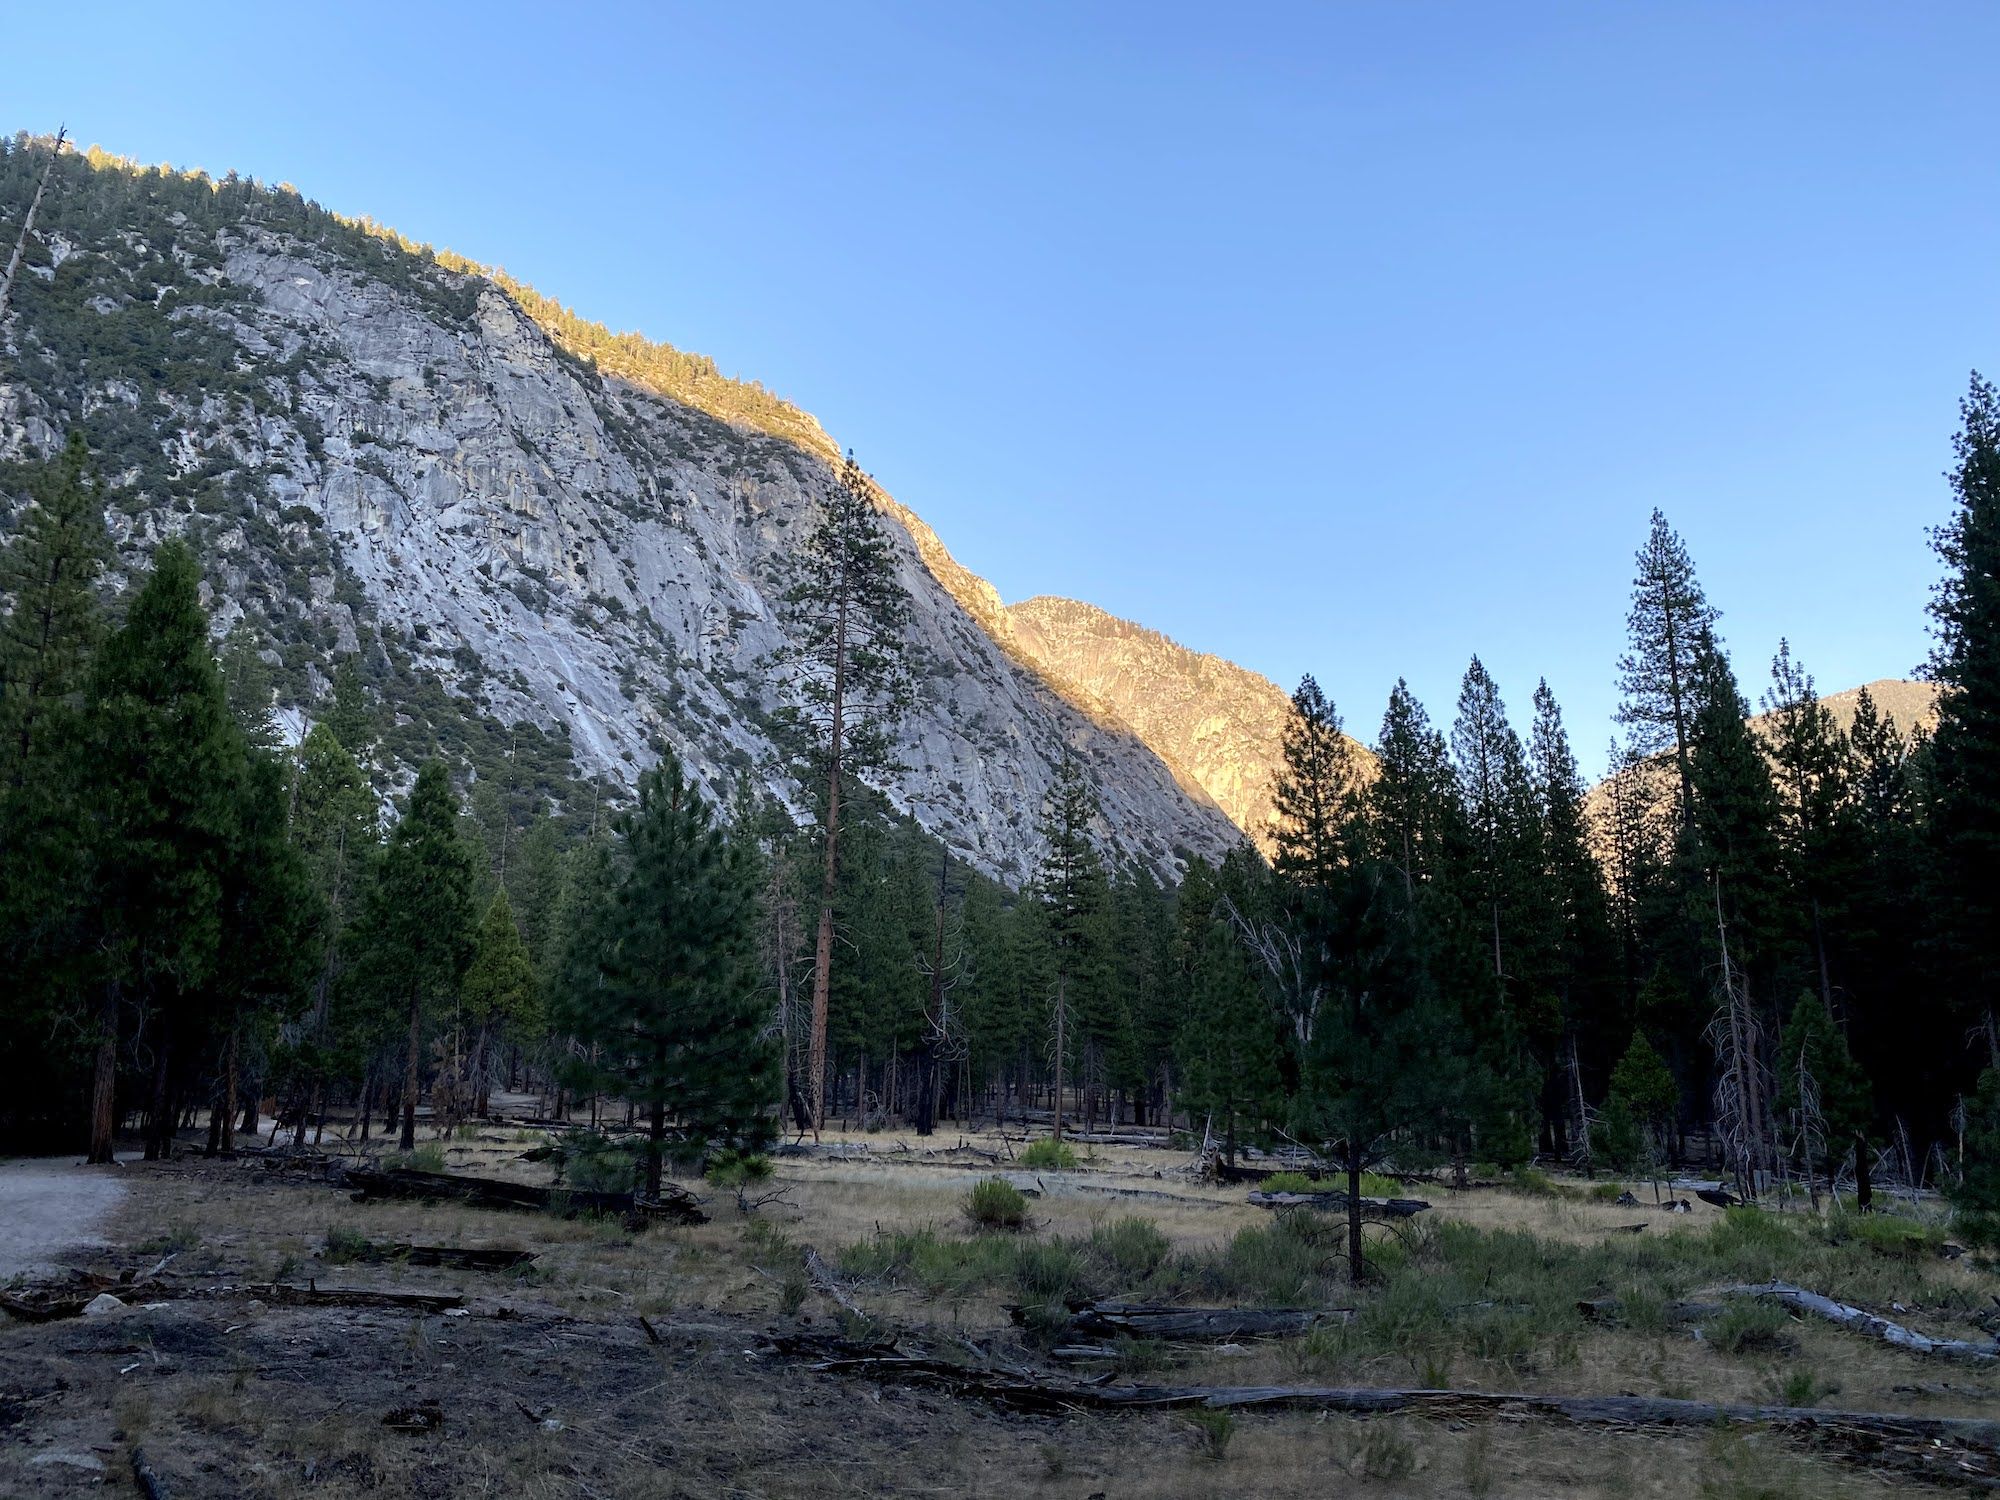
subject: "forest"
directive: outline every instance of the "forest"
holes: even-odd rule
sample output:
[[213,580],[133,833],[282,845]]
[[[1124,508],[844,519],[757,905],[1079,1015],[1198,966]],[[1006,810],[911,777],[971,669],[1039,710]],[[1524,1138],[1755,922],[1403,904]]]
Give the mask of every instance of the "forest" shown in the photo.
[[814,816],[796,821],[745,781],[729,806],[711,807],[666,756],[632,794],[571,783],[564,798],[512,779],[507,759],[398,767],[383,751],[399,710],[348,661],[298,744],[279,735],[266,656],[244,629],[213,639],[195,550],[170,542],[122,595],[108,592],[104,486],[81,430],[46,464],[20,467],[23,519],[0,557],[1,930],[11,1085],[0,1111],[8,1147],[77,1148],[102,1161],[134,1131],[150,1158],[205,1125],[210,1153],[266,1127],[302,1144],[328,1129],[392,1132],[410,1150],[419,1112],[442,1128],[481,1117],[494,1088],[539,1091],[549,1118],[637,1128],[654,1185],[664,1159],[761,1147],[780,1132],[1011,1118],[1086,1132],[1125,1123],[1171,1127],[1234,1161],[1241,1146],[1307,1145],[1349,1170],[1505,1172],[1535,1160],[1633,1174],[1696,1161],[1721,1169],[1741,1196],[1869,1189],[1880,1174],[1943,1189],[1972,1211],[2000,1208],[2000,1022],[2000,396],[1977,375],[1962,405],[1952,510],[1935,532],[1935,725],[1898,725],[1865,697],[1843,727],[1787,644],[1752,700],[1681,540],[1658,512],[1635,557],[1614,774],[1589,788],[1553,695],[1537,685],[1523,731],[1476,657],[1445,729],[1398,683],[1364,760],[1312,678],[1293,695],[1271,861],[1250,846],[1168,888],[1099,854],[1100,813],[1082,767],[1068,762],[1041,817],[1044,859],[1021,891],[981,877],[868,789],[909,684],[898,650],[901,611],[870,483],[851,459],[817,526],[800,541],[790,602],[808,645],[774,663]]

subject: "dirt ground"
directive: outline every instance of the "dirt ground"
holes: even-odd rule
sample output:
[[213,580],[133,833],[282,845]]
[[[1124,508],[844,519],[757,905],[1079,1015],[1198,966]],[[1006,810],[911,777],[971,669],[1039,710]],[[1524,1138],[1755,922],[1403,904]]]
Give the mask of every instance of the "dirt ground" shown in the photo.
[[[1777,1438],[1275,1413],[1239,1415],[1219,1457],[1212,1434],[1179,1413],[1021,1416],[931,1391],[821,1374],[770,1348],[774,1337],[840,1328],[840,1310],[818,1294],[786,1313],[786,1278],[806,1242],[829,1257],[887,1227],[961,1232],[960,1202],[981,1172],[919,1154],[960,1140],[950,1132],[925,1143],[881,1135],[853,1138],[854,1157],[780,1160],[773,1201],[745,1215],[728,1192],[706,1188],[712,1223],[633,1236],[614,1224],[406,1202],[354,1204],[340,1188],[250,1160],[125,1165],[115,1177],[23,1163],[0,1169],[0,1239],[17,1257],[86,1268],[143,1271],[162,1257],[210,1295],[47,1324],[0,1323],[0,1494],[136,1493],[134,1457],[174,1496],[1102,1496],[1467,1496],[1768,1497],[1887,1494],[1893,1485],[1861,1468],[1799,1453]],[[1144,1216],[1185,1251],[1217,1246],[1262,1217],[1238,1190],[1201,1186],[1180,1171],[1185,1155],[1136,1149],[1103,1150],[1078,1173],[1006,1173],[1036,1187],[1037,1234],[1082,1234],[1111,1214]],[[1769,1400],[1768,1374],[1686,1338],[1604,1338],[1542,1369],[1460,1368],[1458,1386]],[[1978,1415],[2000,1414],[1995,1374],[1924,1362],[1829,1329],[1803,1330],[1804,1356],[1839,1371],[1842,1406]],[[1035,1364],[993,1290],[928,1297],[901,1287],[853,1284],[876,1329],[913,1347]],[[333,1263],[324,1254],[330,1234],[537,1252],[525,1274]],[[1587,1242],[1633,1210],[1476,1192],[1441,1201],[1437,1213]],[[465,1293],[463,1311],[431,1313],[269,1305],[243,1285],[269,1283]],[[1301,1381],[1297,1352],[1273,1343],[1198,1356],[1154,1380],[1243,1384]],[[490,1128],[449,1143],[450,1168],[547,1182],[547,1168],[520,1160],[534,1133]],[[1389,1355],[1370,1383],[1415,1385],[1417,1369]],[[967,1144],[1006,1155],[1010,1145],[988,1135]],[[106,1215],[89,1244],[87,1213]]]
[[86,1169],[67,1158],[0,1161],[0,1283],[55,1268],[64,1252],[104,1245],[100,1230],[124,1198],[124,1187],[112,1168]]

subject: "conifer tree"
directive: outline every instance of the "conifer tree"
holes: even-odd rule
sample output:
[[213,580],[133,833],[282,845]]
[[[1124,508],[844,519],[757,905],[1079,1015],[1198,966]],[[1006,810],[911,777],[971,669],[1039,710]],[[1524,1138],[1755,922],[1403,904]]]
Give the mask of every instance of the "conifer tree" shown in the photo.
[[[1607,1066],[1618,1021],[1617,954],[1603,871],[1595,854],[1586,811],[1586,789],[1564,727],[1561,711],[1545,680],[1539,682],[1534,697],[1535,715],[1528,752],[1530,777],[1540,822],[1541,895],[1538,907],[1554,941],[1546,977],[1556,1002],[1557,1022],[1572,1068]],[[1559,1058],[1549,1070],[1543,1112],[1552,1121],[1562,1118]]]
[[415,1121],[427,1022],[455,1000],[473,946],[472,861],[460,831],[458,804],[443,763],[433,760],[422,765],[402,816],[392,830],[368,894],[365,921],[368,971],[379,994],[395,1002],[404,1028],[400,1149],[415,1149]]
[[1181,1064],[1181,1097],[1191,1115],[1209,1118],[1221,1130],[1225,1163],[1234,1169],[1241,1126],[1254,1128],[1278,1115],[1282,1100],[1275,1016],[1264,994],[1263,983],[1239,936],[1227,922],[1211,915],[1202,929],[1190,972],[1190,1000],[1176,1044]]
[[756,1144],[768,1136],[780,1080],[778,1051],[758,989],[756,895],[757,876],[749,848],[715,826],[712,811],[669,753],[641,778],[636,808],[619,818],[613,888],[588,921],[585,943],[598,983],[565,996],[563,1026],[588,1047],[599,1083],[640,1107],[647,1122],[646,1192],[659,1196],[669,1117],[677,1119],[686,1142]]
[[97,659],[90,690],[86,796],[93,808],[91,899],[102,925],[95,942],[104,962],[95,1031],[97,1050],[90,1134],[90,1160],[111,1161],[121,1011],[128,1000],[150,1017],[154,1072],[149,1158],[161,1155],[170,1142],[178,1079],[195,1036],[195,1005],[215,976],[222,939],[223,874],[238,823],[237,802],[244,775],[244,745],[230,718],[199,598],[199,569],[192,551],[177,540],[162,545],[126,616]]
[[1274,790],[1276,869],[1301,888],[1330,888],[1347,862],[1358,782],[1351,746],[1342,732],[1340,715],[1312,676],[1306,675],[1292,696],[1290,712],[1281,735],[1281,771]]
[[1099,816],[1097,801],[1074,758],[1066,752],[1059,763],[1041,828],[1044,850],[1034,881],[1035,898],[1041,913],[1053,984],[1049,1030],[1055,1080],[1054,1139],[1063,1139],[1063,1090],[1070,1075],[1074,1044],[1072,1009],[1076,988],[1094,986],[1098,980],[1100,920],[1107,897],[1107,881],[1090,831]]
[[496,890],[475,934],[473,952],[461,986],[462,1003],[475,1032],[472,1053],[472,1111],[476,1116],[487,1113],[493,1047],[502,1031],[519,1036],[533,1026],[539,1000],[533,966],[517,926],[505,886]]
[[1652,1166],[1670,1135],[1679,1103],[1679,1090],[1671,1073],[1643,1031],[1635,1030],[1627,1049],[1611,1072],[1600,1140],[1595,1146],[1621,1170],[1639,1170]]
[[87,809],[80,789],[85,763],[80,702],[102,627],[94,585],[109,547],[82,433],[74,430],[63,452],[30,471],[28,488],[34,500],[11,543],[0,548],[0,852],[0,997],[0,1031],[23,1050],[17,1083],[0,1106],[0,1117],[40,1145],[67,1144],[74,1131],[75,1072],[85,1061],[66,1040],[86,1030],[72,1014],[75,991],[90,981]]
[[1432,728],[1423,707],[1400,679],[1391,694],[1376,744],[1376,775],[1366,788],[1367,824],[1375,838],[1374,853],[1398,872],[1413,911],[1420,891],[1434,889],[1465,862],[1468,835],[1449,749],[1443,735]]
[[48,714],[68,708],[83,689],[101,627],[94,586],[109,551],[98,484],[81,429],[73,429],[61,454],[37,469],[28,486],[34,501],[12,543],[0,549],[0,598],[8,607],[0,615],[0,760],[7,784],[19,788],[28,777],[38,746],[38,731]]
[[311,939],[316,967],[310,986],[310,1005],[290,1057],[295,1145],[303,1145],[309,1115],[316,1115],[335,1062],[332,1046],[335,999],[352,938],[349,931],[372,873],[372,860],[379,848],[375,805],[357,763],[327,725],[320,722],[309,731],[299,747],[293,779],[291,829],[317,903],[321,926]]
[[823,497],[819,516],[794,561],[797,576],[783,598],[798,639],[779,663],[788,669],[803,706],[794,716],[812,743],[811,763],[824,790],[819,808],[822,870],[809,1034],[809,1081],[815,1132],[824,1124],[827,1032],[832,976],[842,808],[845,780],[889,762],[889,729],[909,697],[902,642],[909,606],[884,518],[872,496],[872,483],[849,453],[836,485]]
[[1692,818],[1692,732],[1699,707],[1702,664],[1718,613],[1707,603],[1684,544],[1660,511],[1654,510],[1647,542],[1638,552],[1628,624],[1629,646],[1618,665],[1622,700],[1617,719],[1627,727],[1635,747],[1645,755],[1673,752],[1681,822]]
[[1765,734],[1781,808],[1778,830],[1791,886],[1802,904],[1822,1006],[1831,1012],[1835,1004],[1830,925],[1849,878],[1849,845],[1841,812],[1848,799],[1849,743],[1830,711],[1819,700],[1811,674],[1793,658],[1788,640],[1781,640],[1772,668],[1772,685],[1763,698]]
[[1930,757],[1934,786],[1932,816],[1951,990],[1962,1012],[1985,1030],[1990,1063],[2000,1067],[2000,853],[2000,392],[1976,372],[1960,407],[1961,429],[1953,438],[1957,463],[1950,476],[1956,504],[1951,518],[1933,533],[1933,546],[1947,570],[1929,605],[1936,635],[1928,672],[1941,688]]
[[1781,1035],[1776,1066],[1778,1108],[1789,1121],[1789,1148],[1802,1161],[1815,1207],[1818,1202],[1818,1173],[1832,1179],[1836,1163],[1865,1147],[1864,1134],[1872,1111],[1868,1079],[1851,1055],[1846,1041],[1823,1000],[1809,990],[1800,992]]
[[224,637],[220,660],[227,701],[236,724],[253,750],[268,751],[277,747],[281,739],[275,708],[275,676],[260,654],[254,631],[245,620],[239,620]]

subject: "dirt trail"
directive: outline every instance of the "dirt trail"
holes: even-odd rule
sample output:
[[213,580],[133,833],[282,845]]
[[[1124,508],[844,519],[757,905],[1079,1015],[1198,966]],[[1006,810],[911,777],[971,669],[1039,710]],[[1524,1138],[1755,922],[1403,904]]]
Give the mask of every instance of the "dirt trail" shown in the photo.
[[97,1232],[125,1195],[126,1188],[110,1168],[80,1166],[73,1157],[0,1160],[0,1284],[28,1272],[52,1270],[67,1249],[104,1245],[107,1241]]

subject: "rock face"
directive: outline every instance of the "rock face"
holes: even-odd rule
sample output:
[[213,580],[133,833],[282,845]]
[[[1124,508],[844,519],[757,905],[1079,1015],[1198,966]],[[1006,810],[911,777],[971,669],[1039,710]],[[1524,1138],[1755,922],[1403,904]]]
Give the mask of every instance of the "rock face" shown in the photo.
[[1289,712],[1289,696],[1269,679],[1216,656],[1191,651],[1163,635],[1076,601],[1043,595],[1008,607],[1016,641],[1029,658],[1048,675],[1072,684],[1078,697],[1095,703],[1102,718],[1125,722],[1171,767],[1183,786],[1211,798],[1241,830],[1268,851],[1273,817],[1272,792],[1281,761],[1282,732]]
[[[798,809],[802,794],[772,728],[787,688],[769,662],[788,642],[782,601],[790,549],[835,481],[834,445],[795,409],[783,435],[732,422],[581,359],[550,305],[333,220],[282,192],[216,190],[217,211],[183,212],[178,184],[104,162],[65,162],[4,341],[19,357],[0,363],[0,461],[46,453],[80,417],[105,458],[114,538],[127,574],[167,535],[194,534],[210,575],[218,630],[247,619],[278,674],[280,709],[293,727],[324,712],[336,662],[358,652],[400,718],[421,710],[489,737],[526,724],[569,752],[578,770],[629,783],[663,741],[722,799],[744,778]],[[1237,838],[1228,816],[1132,732],[1034,669],[990,587],[958,566],[927,526],[886,500],[900,575],[913,600],[909,642],[919,696],[896,736],[900,768],[879,789],[963,857],[1014,883],[1033,870],[1045,794],[1065,750],[1080,759],[1102,802],[1101,842],[1169,879],[1187,853],[1216,857]],[[0,220],[18,218],[17,172],[0,175]]]

